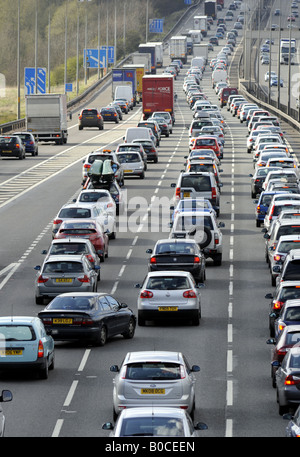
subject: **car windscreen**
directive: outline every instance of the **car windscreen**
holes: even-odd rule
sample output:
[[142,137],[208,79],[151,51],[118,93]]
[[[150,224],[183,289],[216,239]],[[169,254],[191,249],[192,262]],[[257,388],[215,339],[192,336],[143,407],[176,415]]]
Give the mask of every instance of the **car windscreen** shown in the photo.
[[137,163],[141,161],[140,156],[137,154],[132,153],[128,153],[126,154],[118,154],[118,158],[120,163]]
[[[286,204],[282,205],[278,205],[274,207],[273,216],[278,216],[282,211],[287,210],[298,210],[300,209],[300,205]],[[296,229],[296,231],[291,233],[297,233],[298,226],[293,226],[292,228]]]
[[96,115],[98,114],[96,109],[86,109],[82,111],[82,115]]
[[71,219],[72,218],[90,218],[91,216],[91,210],[87,208],[63,208],[59,213],[58,217],[66,219],[67,218]]
[[191,243],[175,243],[169,242],[171,243],[162,243],[158,245],[155,253],[156,255],[165,254],[194,254],[195,252],[195,245]]
[[61,310],[65,309],[78,310],[90,310],[94,309],[97,301],[96,297],[91,296],[87,295],[81,296],[62,296],[64,295],[55,297],[47,307],[47,310]]
[[110,201],[109,195],[107,193],[103,192],[84,192],[80,195],[79,200],[81,202],[99,202],[97,201],[103,202]]
[[44,273],[79,273],[83,272],[83,265],[81,262],[63,261],[59,261],[55,262],[48,262],[44,265],[43,272]]
[[164,436],[168,437],[173,436],[181,437],[185,436],[184,431],[184,426],[182,420],[178,418],[171,417],[161,417],[153,415],[148,417],[128,418],[123,420],[120,432],[120,436],[124,437],[137,436]]
[[92,164],[96,161],[94,160],[100,160],[104,161],[108,159],[110,160],[113,159],[112,155],[108,154],[102,154],[96,155],[98,154],[94,154],[89,156],[88,161],[91,165]]
[[135,146],[129,146],[125,145],[119,146],[118,151],[121,152],[139,151],[140,151],[140,145],[138,144]]
[[7,325],[3,324],[5,325],[0,325],[0,344],[2,347],[2,342],[13,341],[32,341],[36,339],[35,331],[34,330],[32,326],[28,325],[21,325],[15,324]]
[[204,191],[210,191],[211,189],[211,183],[210,176],[183,176],[181,182],[181,187],[184,188],[193,188],[196,192],[199,191],[199,192]]
[[286,336],[285,346],[286,345],[292,345],[296,344],[300,342],[300,332],[296,331],[294,332],[288,332]]
[[284,280],[300,280],[300,260],[291,260],[288,264],[284,273]]
[[[300,307],[290,307],[286,310],[285,314],[284,319],[290,321],[300,321]],[[300,364],[299,367],[300,369]]]
[[65,243],[56,243],[52,244],[52,245],[49,252],[50,255],[75,255],[88,254],[89,252],[87,245],[84,243],[67,242]]
[[215,146],[216,144],[216,140],[212,138],[208,138],[202,139],[200,138],[196,140],[196,146]]
[[181,365],[176,363],[168,362],[142,362],[138,363],[128,364],[126,370],[125,379],[140,380],[148,380],[152,381],[157,380],[172,380],[181,379]]
[[206,216],[198,215],[195,212],[195,215],[189,216],[191,215],[188,216],[181,212],[180,216],[175,219],[175,221],[173,229],[175,232],[178,231],[187,231],[191,230],[196,227],[200,228],[205,226],[211,230],[213,230],[213,224],[210,216]]
[[212,164],[206,164],[194,162],[191,162],[190,167],[190,171],[193,172],[210,172],[214,173],[214,165]]
[[190,284],[189,279],[183,276],[168,276],[166,277],[150,277],[147,282],[146,284],[146,288],[148,289],[155,290],[169,290],[186,289],[190,288]]

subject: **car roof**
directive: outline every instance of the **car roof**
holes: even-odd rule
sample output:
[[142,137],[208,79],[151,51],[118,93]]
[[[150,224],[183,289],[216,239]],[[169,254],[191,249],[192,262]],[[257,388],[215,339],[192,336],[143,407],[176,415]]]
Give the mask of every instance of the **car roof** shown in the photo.
[[[152,271],[147,273],[147,277],[158,277],[160,278],[164,276],[183,276],[190,277],[191,273],[186,271],[180,270],[162,270],[158,271]],[[170,238],[169,243],[172,242],[173,239],[171,239]]]
[[145,407],[136,407],[123,409],[120,414],[120,419],[130,418],[149,417],[158,416],[163,417],[182,418],[186,417],[185,411],[179,408],[152,406]]
[[178,363],[182,361],[182,355],[180,352],[162,351],[137,351],[135,352],[131,352],[127,353],[125,358],[124,363],[146,362],[155,361],[165,361]]
[[197,244],[195,240],[193,239],[172,239],[169,238],[165,239],[157,240],[156,245],[166,243],[170,244],[170,243],[174,244],[180,243],[180,244],[184,243],[193,244]]
[[51,255],[45,260],[45,264],[47,263],[63,261],[69,262],[71,261],[82,262],[82,260],[85,256],[81,254],[82,255]]
[[89,239],[76,237],[68,237],[70,238],[65,238],[59,239],[61,238],[56,239],[56,238],[53,239],[51,244],[55,244],[70,243],[76,243],[76,244],[80,243],[85,244],[89,244],[91,243]]
[[21,324],[33,324],[38,318],[34,316],[1,316],[0,319],[0,325],[3,324],[7,325]]
[[299,306],[300,308],[300,299],[291,299],[286,301],[284,306],[286,307],[284,308],[291,307],[297,307]]

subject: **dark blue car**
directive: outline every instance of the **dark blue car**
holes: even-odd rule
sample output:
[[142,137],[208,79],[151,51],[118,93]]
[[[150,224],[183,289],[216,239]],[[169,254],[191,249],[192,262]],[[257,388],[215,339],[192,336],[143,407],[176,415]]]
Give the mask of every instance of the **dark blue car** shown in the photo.
[[37,156],[38,154],[38,145],[37,141],[33,135],[29,132],[16,132],[12,135],[19,137],[25,147],[25,153],[29,153],[33,156]]
[[104,122],[107,121],[112,121],[116,123],[119,123],[119,117],[117,112],[115,108],[111,107],[106,107],[101,109],[101,114],[103,118]]
[[253,203],[256,204],[256,209],[255,213],[256,217],[256,226],[259,227],[264,221],[265,216],[268,210],[268,208],[274,195],[280,193],[287,193],[282,191],[278,192],[274,191],[266,191],[261,193],[258,200],[254,200]]

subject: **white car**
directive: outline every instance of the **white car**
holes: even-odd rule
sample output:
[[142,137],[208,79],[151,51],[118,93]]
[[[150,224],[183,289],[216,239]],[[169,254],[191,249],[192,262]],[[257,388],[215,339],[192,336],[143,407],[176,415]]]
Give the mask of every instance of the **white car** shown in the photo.
[[[265,81],[269,81],[269,76],[270,78],[269,73],[269,72],[268,70],[265,74],[264,79]],[[273,77],[277,77],[277,73],[274,71],[272,71],[270,72],[271,78]]]
[[98,206],[103,208],[107,213],[112,215],[112,217],[116,218],[116,213],[117,213],[115,200],[113,198],[110,192],[106,189],[90,189],[86,190],[82,190],[77,198],[74,202],[79,203],[94,203]]
[[94,219],[102,226],[104,234],[106,231],[110,239],[114,239],[116,236],[116,221],[114,217],[96,204],[92,203],[81,203],[66,204],[61,208],[53,222],[52,229],[52,234],[53,238],[54,238],[61,225],[63,221],[70,219]]
[[201,437],[200,430],[205,430],[208,428],[205,423],[199,422],[194,425],[191,418],[187,412],[178,408],[172,408],[155,406],[151,407],[143,407],[131,408],[122,410],[114,426],[110,421],[103,424],[102,429],[110,431],[109,437],[178,437]]
[[148,272],[147,276],[142,284],[137,284],[136,287],[141,289],[137,300],[138,314],[138,325],[144,326],[146,321],[160,321],[173,319],[181,321],[184,320],[190,320],[194,325],[198,325],[201,317],[201,295],[193,277],[190,272],[182,271],[165,270],[165,271]]

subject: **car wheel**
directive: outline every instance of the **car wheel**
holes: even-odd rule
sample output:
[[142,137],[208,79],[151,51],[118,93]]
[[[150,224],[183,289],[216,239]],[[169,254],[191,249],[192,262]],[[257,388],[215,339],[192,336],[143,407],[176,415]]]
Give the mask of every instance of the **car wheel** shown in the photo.
[[[208,246],[210,243],[212,239],[212,235],[211,231],[208,227],[204,227],[203,231],[204,233],[204,238],[201,243],[199,243],[201,249],[202,249]],[[196,234],[195,235],[196,237]]]
[[276,286],[276,276],[275,278],[272,274],[271,277],[271,284],[272,286]]
[[140,179],[144,179],[145,177],[144,171],[140,176]]
[[79,130],[83,130],[83,127],[81,126],[79,126]]
[[35,299],[36,304],[39,305],[43,305],[44,301],[44,298],[41,296],[36,296]]
[[127,328],[127,330],[121,335],[126,339],[132,339],[135,333],[135,329],[136,325],[134,319],[132,318],[130,318]]
[[218,254],[214,257],[213,262],[214,260],[214,265],[217,266],[221,266],[222,262],[222,254]]
[[53,352],[53,354],[51,364],[49,366],[49,370],[53,370],[55,366],[55,357]]
[[193,404],[192,409],[190,415],[190,416],[193,422],[194,418],[196,405],[195,404],[195,398]]
[[43,368],[39,369],[39,370],[38,374],[40,379],[47,379],[48,377],[48,370],[49,368],[48,363],[48,359],[46,359],[45,364],[45,366]]
[[158,158],[155,158],[154,161],[154,163],[158,163]]
[[199,326],[200,322],[200,310],[198,310],[195,314],[195,315],[192,320],[192,325],[197,326]]
[[107,330],[105,326],[103,324],[99,330],[99,334],[98,337],[96,341],[96,345],[100,346],[104,346],[107,340]]
[[118,414],[116,413],[114,409],[113,410],[113,420],[115,423],[118,417]]
[[280,405],[280,402],[279,404],[278,411],[281,416],[289,412],[289,407],[285,405]]

